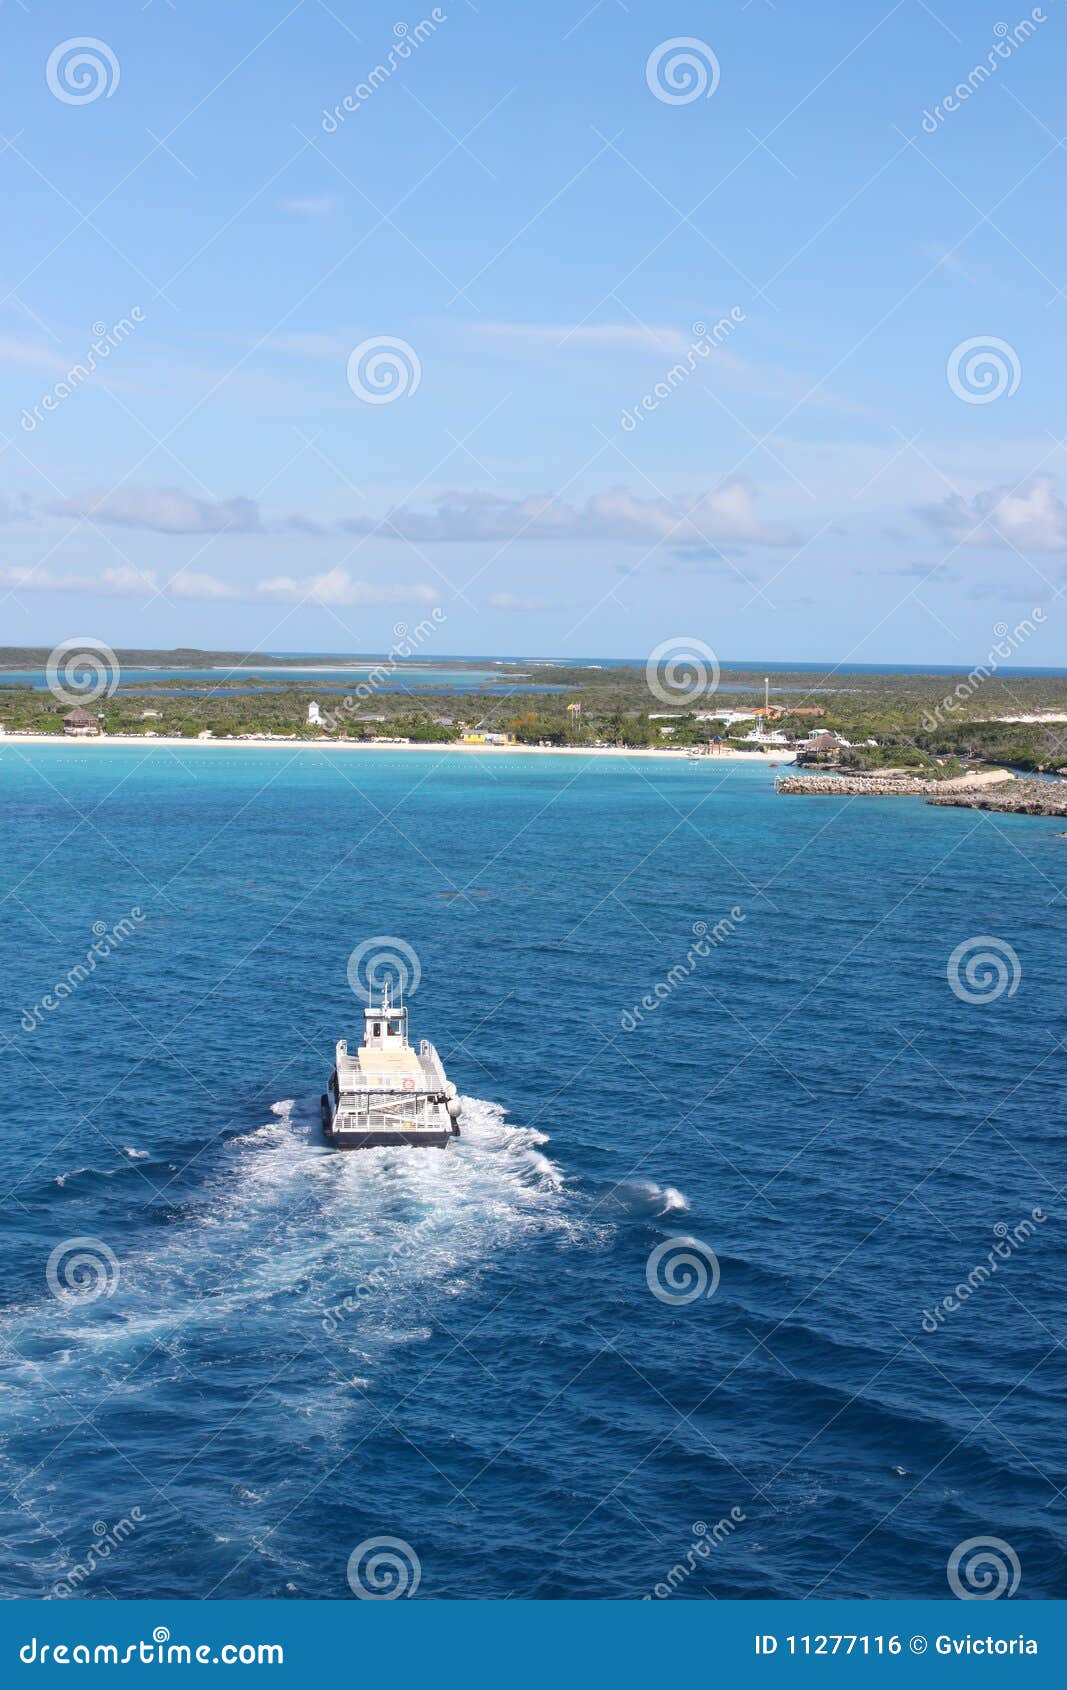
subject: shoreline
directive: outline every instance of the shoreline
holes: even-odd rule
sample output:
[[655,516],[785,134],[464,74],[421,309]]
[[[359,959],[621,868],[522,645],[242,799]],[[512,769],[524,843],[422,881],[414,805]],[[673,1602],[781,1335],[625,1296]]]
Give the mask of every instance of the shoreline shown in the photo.
[[9,732],[0,735],[0,750],[9,745],[83,747],[117,746],[172,749],[231,749],[332,751],[382,753],[444,752],[477,755],[583,756],[589,758],[665,758],[677,762],[713,765],[723,762],[754,762],[767,767],[790,765],[795,761],[784,752],[774,756],[757,751],[724,750],[707,756],[691,757],[681,748],[639,748],[464,744],[456,741],[400,743],[376,743],[372,741],[234,737],[206,739],[156,735],[105,735],[85,737]]

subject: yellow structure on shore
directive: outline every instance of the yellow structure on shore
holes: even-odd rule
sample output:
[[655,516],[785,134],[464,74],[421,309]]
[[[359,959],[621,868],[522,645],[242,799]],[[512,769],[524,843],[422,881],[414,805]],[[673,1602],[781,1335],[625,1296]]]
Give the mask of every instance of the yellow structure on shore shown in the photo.
[[490,731],[479,729],[469,729],[461,732],[461,742],[466,744],[505,745],[515,745],[516,737],[513,733]]

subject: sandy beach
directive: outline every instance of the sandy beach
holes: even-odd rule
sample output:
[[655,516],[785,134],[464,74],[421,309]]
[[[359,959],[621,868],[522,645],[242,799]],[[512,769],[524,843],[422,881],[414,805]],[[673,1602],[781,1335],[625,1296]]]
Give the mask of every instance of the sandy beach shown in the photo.
[[1067,722],[1067,716],[1061,712],[1049,711],[1044,711],[1029,714],[997,716],[991,719],[1003,724],[1023,724],[1028,725],[1059,724]]
[[734,761],[763,763],[767,766],[791,764],[794,760],[786,751],[773,755],[729,749],[706,756],[691,757],[684,748],[547,747],[523,745],[498,746],[443,742],[415,743],[242,737],[210,739],[191,739],[178,736],[114,735],[85,737],[15,733],[0,734],[0,747],[43,746],[73,748],[91,753],[94,747],[121,746],[148,749],[192,750],[207,749],[300,750],[314,752],[337,751],[361,753],[452,753],[475,756],[525,755],[600,758],[650,758],[707,763]]

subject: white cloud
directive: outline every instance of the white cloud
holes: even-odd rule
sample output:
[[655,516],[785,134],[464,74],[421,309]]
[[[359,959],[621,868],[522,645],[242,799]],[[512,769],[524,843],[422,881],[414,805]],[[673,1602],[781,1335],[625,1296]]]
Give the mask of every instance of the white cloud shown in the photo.
[[59,500],[46,507],[54,514],[91,520],[97,524],[122,526],[172,534],[219,533],[229,531],[260,533],[263,529],[256,501],[241,497],[216,502],[198,499],[173,488],[142,492],[118,491],[106,493],[88,493]]
[[[734,478],[704,493],[642,499],[623,486],[590,495],[581,505],[570,504],[550,492],[511,497],[477,490],[445,490],[430,511],[397,506],[381,517],[359,517],[326,524],[300,513],[264,520],[257,501],[242,496],[219,501],[199,499],[175,489],[80,494],[53,502],[41,508],[61,516],[172,535],[237,533],[264,536],[296,533],[313,536],[334,531],[421,543],[497,543],[520,538],[532,541],[686,547],[744,544],[777,546],[797,543],[798,536],[790,530],[764,522],[756,510],[756,492],[749,480]],[[330,576],[317,577],[329,591]]]
[[0,571],[0,583],[23,592],[87,594],[127,597],[151,596],[162,590],[169,596],[200,600],[232,599],[245,596],[239,589],[207,574],[196,572],[181,572],[176,577],[160,576],[156,570],[140,570],[130,565],[107,568],[98,576],[58,576],[44,568],[12,568]]
[[622,348],[674,353],[685,351],[695,336],[675,328],[637,323],[577,324],[542,324],[481,321],[462,325],[466,331],[498,343],[511,343],[519,347],[550,348],[566,351],[568,347],[613,350]]
[[186,599],[209,600],[236,599],[244,596],[240,589],[207,573],[184,570],[170,580],[166,590],[171,595]]
[[59,583],[43,569],[36,569],[12,567],[0,569],[0,585],[17,591],[48,591],[59,590]]
[[140,571],[131,567],[117,567],[106,570],[99,577],[69,576],[58,576],[44,567],[13,567],[0,570],[0,584],[20,592],[81,594],[92,593],[110,596],[143,596],[157,591],[157,580],[154,571]]
[[1007,546],[1021,550],[1055,552],[1067,550],[1067,506],[1056,492],[1053,476],[1037,475],[1015,487],[1003,486],[982,490],[969,501],[956,494],[936,505],[925,507],[920,512],[932,525],[958,544],[982,546]]
[[[630,322],[561,324],[512,323],[499,321],[463,323],[461,332],[517,353],[527,351],[539,358],[556,353],[562,355],[582,350],[616,353],[651,353],[668,360],[684,356],[695,344],[710,335],[715,339],[715,325],[725,323],[731,334],[739,325],[730,321],[730,310],[703,312],[693,323],[676,326]],[[699,367],[699,381],[733,389],[749,397],[792,407],[798,404],[849,415],[882,416],[877,407],[857,400],[829,388],[824,381],[807,372],[745,358],[726,345],[726,335],[720,332],[711,357]]]
[[397,506],[382,519],[355,519],[341,525],[351,532],[386,536],[426,543],[437,541],[466,543],[497,542],[513,539],[685,545],[745,543],[775,545],[796,543],[795,534],[763,523],[755,511],[755,493],[750,483],[737,478],[701,495],[680,495],[675,498],[642,499],[622,487],[591,496],[580,506],[571,505],[551,494],[531,494],[517,499],[484,492],[449,491],[440,496],[436,508],[428,513]]
[[27,495],[21,493],[13,501],[0,494],[0,524],[22,521],[33,521],[33,508]]
[[281,208],[293,214],[310,218],[320,218],[330,215],[336,207],[337,197],[327,192],[316,196],[284,198],[279,202]]
[[99,577],[58,576],[46,569],[24,567],[0,569],[0,585],[24,592],[142,597],[161,592],[167,597],[203,601],[236,600],[255,602],[316,600],[328,605],[369,606],[437,603],[441,595],[426,585],[377,585],[354,579],[342,568],[306,578],[278,577],[261,580],[249,587],[235,584],[203,572],[183,571],[174,576],[122,566],[106,569]]
[[420,604],[435,604],[441,595],[428,586],[418,585],[410,587],[377,585],[352,578],[346,570],[339,567],[318,575],[300,578],[281,576],[261,581],[256,590],[257,594],[297,602],[311,597],[324,605],[351,606],[369,606],[411,603]]
[[157,579],[155,571],[138,569],[128,565],[110,567],[104,571],[98,585],[90,580],[82,580],[81,590],[100,590],[117,596],[152,595],[157,589]]
[[70,367],[70,361],[47,348],[7,336],[0,336],[0,361],[46,370],[66,372]]

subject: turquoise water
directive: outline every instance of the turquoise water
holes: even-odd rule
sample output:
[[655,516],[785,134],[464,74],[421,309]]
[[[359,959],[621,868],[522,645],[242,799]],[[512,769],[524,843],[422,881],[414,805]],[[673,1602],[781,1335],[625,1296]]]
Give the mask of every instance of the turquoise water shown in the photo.
[[[324,661],[301,667],[295,664],[281,670],[268,665],[257,668],[253,662],[239,668],[142,667],[123,666],[115,684],[161,692],[180,691],[187,695],[197,689],[167,687],[168,681],[201,682],[203,693],[210,693],[226,681],[226,692],[242,691],[255,692],[277,690],[294,683],[325,692],[349,690],[373,677],[378,669],[387,667],[386,682],[374,681],[374,690],[418,693],[473,690],[496,687],[524,693],[551,693],[562,689],[530,679],[517,681],[491,669],[458,670],[407,663],[390,664],[389,658],[360,662]],[[0,670],[0,686],[26,685],[45,691],[50,683],[45,669]],[[241,688],[232,684],[246,678],[249,684]],[[68,688],[74,689],[72,680],[67,681]],[[89,681],[95,678],[90,668]]]
[[[371,1536],[400,1537],[419,1554],[422,1596],[640,1597],[949,1595],[945,1562],[962,1540],[993,1535],[1019,1557],[1021,1598],[1066,1594],[1063,1448],[1064,912],[1067,848],[1056,823],[895,801],[776,798],[766,768],[578,757],[0,746],[4,1121],[0,1425],[0,1529],[6,1594],[68,1594],[71,1570],[122,1520],[134,1527],[77,1582],[84,1596],[346,1596],[349,1552]],[[409,999],[414,1037],[432,1036],[465,1100],[462,1138],[446,1154],[332,1153],[319,1141],[318,1102],[337,1037],[355,1034],[361,1008],[346,979],[351,951],[379,934],[413,948],[422,979]],[[965,1003],[949,989],[945,964],[958,945],[980,934],[1012,947],[1015,986],[989,1002]],[[713,1295],[669,1303],[649,1290],[650,1255],[679,1235],[697,1240]],[[46,1272],[55,1250],[78,1238],[94,1241],[97,1298],[54,1295]],[[1037,1207],[1043,1217],[931,1332],[923,1318]],[[56,998],[99,925],[119,936],[87,977]],[[722,1523],[709,1557],[693,1555],[701,1524]]]

